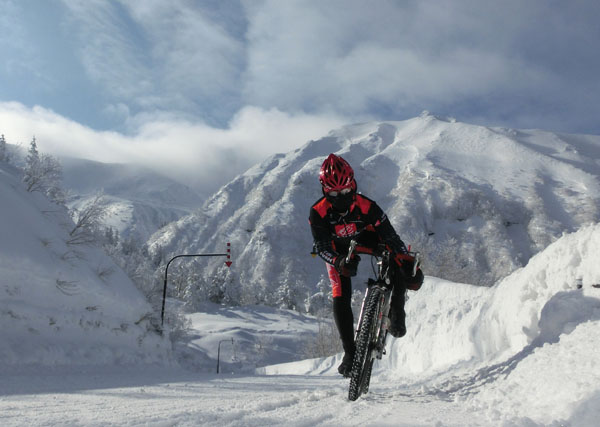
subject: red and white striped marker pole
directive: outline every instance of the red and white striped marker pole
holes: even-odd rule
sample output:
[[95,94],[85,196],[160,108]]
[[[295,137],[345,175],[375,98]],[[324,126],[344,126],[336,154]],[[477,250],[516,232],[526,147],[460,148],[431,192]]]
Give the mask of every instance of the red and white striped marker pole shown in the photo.
[[231,246],[230,242],[227,242],[227,260],[225,263],[229,268],[232,264],[231,257]]

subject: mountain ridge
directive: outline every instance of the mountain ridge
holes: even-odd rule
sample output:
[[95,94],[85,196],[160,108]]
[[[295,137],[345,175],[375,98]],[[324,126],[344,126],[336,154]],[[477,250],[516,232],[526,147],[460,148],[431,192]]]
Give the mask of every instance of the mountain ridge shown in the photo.
[[[331,152],[343,156],[354,168],[359,191],[376,200],[387,213],[400,236],[415,249],[426,253],[426,272],[454,281],[490,285],[526,263],[528,259],[563,234],[600,219],[600,136],[560,135],[545,131],[492,128],[439,119],[428,113],[406,121],[366,123],[346,126],[289,153],[275,155],[238,176],[209,199],[202,208],[155,233],[148,242],[151,251],[162,251],[166,254],[212,251],[231,241],[237,281],[231,285],[241,287],[239,300],[244,303],[263,300],[269,304],[306,308],[314,296],[325,297],[329,286],[324,267],[307,257],[313,242],[307,222],[309,208],[321,195],[318,172],[322,160]],[[220,271],[221,262],[214,259],[201,269],[207,275]]]
[[119,164],[103,163],[84,159],[61,157],[61,163],[63,167],[63,183],[70,193],[68,207],[78,209],[83,207],[101,193],[107,206],[107,215],[103,223],[118,231],[123,238],[131,238],[144,243],[153,233],[164,225],[192,212],[202,204],[202,198],[191,188],[164,176],[146,167],[129,164]]

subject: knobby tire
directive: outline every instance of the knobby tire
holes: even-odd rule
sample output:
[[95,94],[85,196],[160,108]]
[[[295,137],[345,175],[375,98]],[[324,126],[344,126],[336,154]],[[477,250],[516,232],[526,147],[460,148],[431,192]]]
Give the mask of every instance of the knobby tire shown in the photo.
[[361,389],[361,395],[363,394],[367,394],[369,389],[371,374],[372,368],[374,361],[374,359],[370,359],[367,363],[364,369],[365,372],[363,378],[364,376],[363,383]]
[[367,392],[369,387],[372,365],[374,360],[371,355],[375,336],[382,292],[380,288],[374,286],[369,289],[368,300],[365,302],[364,313],[356,341],[356,347],[350,379],[349,394],[349,400],[353,401],[357,400],[360,395]]

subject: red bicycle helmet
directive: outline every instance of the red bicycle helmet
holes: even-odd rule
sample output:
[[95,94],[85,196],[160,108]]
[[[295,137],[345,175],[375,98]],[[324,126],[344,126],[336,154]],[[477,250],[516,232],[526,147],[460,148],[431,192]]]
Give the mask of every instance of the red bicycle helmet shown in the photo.
[[351,188],[352,190],[356,190],[356,183],[353,170],[349,163],[341,157],[331,153],[322,164],[319,175],[319,179],[325,193],[332,191],[339,191],[345,188]]

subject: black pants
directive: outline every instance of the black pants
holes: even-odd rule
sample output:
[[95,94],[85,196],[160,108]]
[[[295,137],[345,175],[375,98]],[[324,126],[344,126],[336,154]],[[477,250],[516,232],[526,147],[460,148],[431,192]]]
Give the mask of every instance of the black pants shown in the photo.
[[352,290],[350,277],[340,276],[341,284],[341,296],[335,297],[333,299],[333,315],[342,343],[343,348],[345,353],[353,353],[355,348],[354,339],[354,319],[351,304]]

